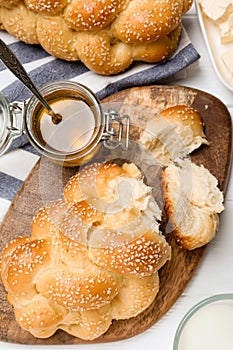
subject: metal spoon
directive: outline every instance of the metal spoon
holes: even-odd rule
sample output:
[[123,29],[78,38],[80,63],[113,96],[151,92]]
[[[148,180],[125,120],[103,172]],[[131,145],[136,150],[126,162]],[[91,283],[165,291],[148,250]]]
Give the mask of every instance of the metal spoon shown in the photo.
[[2,40],[0,38],[0,58],[2,61],[6,66],[32,93],[36,96],[47,111],[52,118],[52,123],[57,124],[62,120],[62,116],[59,114],[55,113],[43,96],[41,94],[34,84],[22,65],[14,54]]

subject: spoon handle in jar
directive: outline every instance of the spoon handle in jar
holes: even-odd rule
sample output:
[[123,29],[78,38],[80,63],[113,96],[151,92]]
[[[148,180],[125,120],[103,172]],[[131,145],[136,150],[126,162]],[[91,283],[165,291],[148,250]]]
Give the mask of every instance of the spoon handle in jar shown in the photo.
[[4,42],[0,39],[0,58],[2,61],[11,72],[29,89],[39,100],[52,117],[56,114],[54,112],[45,99],[38,90],[25,70],[23,66],[14,54]]

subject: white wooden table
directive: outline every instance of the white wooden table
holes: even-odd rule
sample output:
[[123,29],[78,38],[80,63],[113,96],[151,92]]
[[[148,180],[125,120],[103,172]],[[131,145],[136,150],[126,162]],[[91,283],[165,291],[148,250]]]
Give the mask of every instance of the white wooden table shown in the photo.
[[[208,245],[203,258],[196,273],[182,295],[174,305],[162,319],[147,331],[142,334],[130,339],[124,341],[113,343],[92,345],[68,346],[44,346],[43,349],[60,349],[77,348],[80,350],[112,350],[116,349],[127,350],[133,349],[140,350],[144,347],[148,350],[171,350],[173,347],[173,341],[175,333],[179,323],[186,312],[195,304],[199,301],[211,295],[225,293],[233,293],[233,256],[232,252],[233,246],[233,235],[232,231],[233,221],[233,182],[231,176],[225,200],[225,211],[221,214],[220,225],[216,238]],[[229,109],[232,116],[233,114],[233,92],[229,91],[218,79],[211,64],[198,22],[194,5],[189,13],[184,16],[183,21],[185,27],[195,47],[202,58],[187,69],[184,76],[174,82],[174,84],[187,86],[205,91],[219,98]],[[0,343],[0,349],[5,350],[12,349],[17,350],[31,347],[20,345]]]

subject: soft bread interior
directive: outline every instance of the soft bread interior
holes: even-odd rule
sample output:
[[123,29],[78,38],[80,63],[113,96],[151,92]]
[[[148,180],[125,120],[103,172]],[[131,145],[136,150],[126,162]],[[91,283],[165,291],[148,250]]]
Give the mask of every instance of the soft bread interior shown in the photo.
[[144,184],[141,172],[134,164],[125,164],[121,167],[115,164],[105,163],[88,166],[69,180],[64,191],[64,197],[39,210],[33,219],[31,236],[11,241],[2,253],[1,276],[8,295],[9,302],[13,305],[16,319],[20,326],[38,338],[48,338],[59,328],[77,337],[90,340],[97,338],[109,328],[113,319],[126,319],[137,316],[153,302],[159,290],[159,281],[158,270],[171,258],[171,248],[159,230],[161,211],[152,195],[151,188]]
[[222,212],[224,208],[223,203],[223,195],[217,186],[217,180],[203,165],[199,166],[193,163],[189,160],[179,161],[179,165],[171,164],[164,170],[163,175],[165,194],[165,204],[172,229],[179,243],[185,248],[190,249],[194,249],[208,243],[214,236],[218,227],[218,213]]
[[171,164],[179,158],[187,156],[203,144],[209,145],[203,129],[203,123],[200,115],[194,108],[183,105],[177,105],[165,109],[161,111],[148,123],[139,140],[140,144],[151,152],[155,159],[161,164],[165,166]]

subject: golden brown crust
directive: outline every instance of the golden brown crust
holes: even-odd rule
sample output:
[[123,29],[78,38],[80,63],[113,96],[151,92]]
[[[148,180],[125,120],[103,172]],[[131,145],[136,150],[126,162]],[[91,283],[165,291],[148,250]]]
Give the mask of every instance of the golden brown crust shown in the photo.
[[[91,340],[103,334],[109,327],[113,318],[120,319],[125,319],[135,316],[149,306],[156,296],[159,288],[159,281],[157,273],[147,277],[127,278],[120,278],[117,274],[111,273],[90,263],[82,266],[83,272],[80,271],[80,265],[76,263],[67,261],[65,265],[58,261],[45,267],[40,264],[41,272],[35,262],[41,261],[41,254],[46,255],[47,250],[41,251],[41,245],[49,246],[45,240],[33,241],[16,247],[8,267],[4,272],[8,277],[6,286],[8,293],[9,301],[13,304],[16,319],[22,328],[32,333],[35,337],[46,338],[50,336],[59,328],[77,337]],[[124,297],[134,296],[126,308],[128,301]],[[29,267],[34,274],[28,273]],[[59,250],[61,245],[57,244]],[[71,245],[70,250],[74,251]]]
[[165,208],[173,234],[179,245],[188,250],[192,250],[207,244],[215,237],[219,222],[218,214],[224,209],[223,204],[223,196],[217,185],[217,180],[209,171],[202,166],[198,166],[186,160],[181,162],[180,166],[171,165],[166,168],[163,173],[163,179],[165,203]]
[[137,61],[143,61],[153,63],[157,63],[165,60],[170,57],[177,47],[182,29],[181,25],[178,25],[172,32],[159,38],[155,41],[151,43],[146,43],[131,45],[133,59]]
[[204,133],[204,124],[201,117],[200,113],[192,107],[191,107],[184,105],[176,105],[171,107],[170,107],[163,110],[159,112],[159,115],[170,122],[174,125],[182,125],[182,127],[186,127],[187,126],[191,129],[193,133],[193,137],[194,137],[198,136],[206,139],[206,137]]
[[71,203],[75,201],[75,202],[80,201],[87,198],[87,197],[89,193],[91,194],[94,190],[95,192],[95,182],[96,177],[100,164],[96,163],[89,165],[82,169],[80,171],[70,178],[64,189],[64,197],[66,201]]
[[44,207],[39,209],[39,210],[33,218],[32,221],[32,236],[37,239],[42,238],[50,238],[58,235],[58,231],[51,219],[49,218],[48,211],[48,207]]
[[[122,167],[108,162],[101,164],[93,164],[86,167],[70,179],[64,190],[64,196],[67,202],[71,203],[75,201],[77,207],[83,203],[83,198],[91,204],[91,211],[88,215],[89,223],[94,224],[89,231],[88,237],[86,241],[89,248],[89,256],[94,263],[124,276],[147,276],[157,271],[170,257],[171,252],[169,246],[163,236],[158,233],[158,227],[151,228],[155,225],[155,219],[150,220],[149,208],[143,206],[148,204],[147,200],[149,199],[146,187],[143,187],[141,176],[135,166],[126,164]],[[127,206],[119,211],[119,204],[114,211],[114,204],[110,211],[111,205],[115,203],[115,190],[118,190],[116,179],[128,180],[127,187],[132,186],[136,194],[131,194],[132,198],[137,197],[137,189],[141,199],[131,201]],[[82,219],[82,224],[86,219],[86,210]],[[139,207],[135,206],[138,200],[141,203]],[[152,215],[156,216],[156,208]],[[145,196],[146,204],[142,201]],[[98,201],[97,199],[102,199],[103,203]],[[79,228],[80,221],[79,224],[74,226]],[[70,238],[74,233],[70,235],[66,233]],[[136,187],[139,182],[139,188]]]
[[2,279],[11,299],[12,303],[18,306],[27,302],[39,293],[50,300],[54,303],[65,307],[69,310],[77,311],[77,310],[98,308],[110,302],[117,293],[121,283],[121,279],[109,272],[93,265],[88,257],[86,248],[81,249],[79,244],[69,239],[60,233],[56,240],[52,241],[49,239],[35,239],[32,237],[20,238],[11,242],[3,252],[2,257]]
[[63,200],[58,200],[49,204],[51,206],[41,208],[33,218],[32,223],[32,236],[36,238],[50,238],[55,239],[62,233],[66,236],[71,238],[82,245],[86,245],[87,241],[87,232],[93,223],[98,224],[102,220],[103,216],[102,212],[97,211],[95,207],[90,203],[86,201],[81,201],[77,202],[69,203]]
[[89,246],[89,255],[92,261],[97,265],[106,268],[124,276],[149,276],[157,272],[171,256],[171,249],[164,237],[159,235],[157,232],[150,231],[135,239],[127,243],[114,247],[102,247]]
[[77,42],[77,47],[79,47],[79,55],[80,59],[88,68],[97,73],[108,75],[117,74],[117,72],[124,71],[133,61],[130,48],[124,43],[120,42],[113,44],[110,36],[108,30],[102,30],[94,35],[88,32],[83,32],[78,35]]
[[18,39],[27,43],[32,44],[39,44],[36,27],[36,14],[32,11],[25,7],[21,2],[13,6],[9,9],[4,7],[0,8],[0,14],[1,20],[5,30]]
[[196,249],[209,243],[215,236],[219,223],[219,218],[217,213],[210,214],[196,207],[189,204],[182,218],[177,220],[175,213],[175,208],[174,203],[169,197],[168,184],[165,179],[165,210],[168,216],[172,230],[172,233],[175,238],[178,245],[185,249],[192,250]]
[[[31,239],[30,241],[23,244],[19,244],[14,250],[11,256],[6,265],[4,270],[2,270],[2,280],[5,281],[5,287],[9,294],[14,304],[24,303],[26,299],[27,300],[33,297],[36,293],[34,279],[40,271],[42,267],[45,269],[49,267],[53,262],[53,256],[56,256],[51,254],[52,250],[51,242],[42,239],[40,240],[35,240]],[[3,256],[4,259],[4,253]]]
[[63,9],[64,8],[65,8],[68,2],[68,0],[49,0],[49,3],[48,0],[24,0],[26,7],[35,12],[47,15],[56,15],[61,13]]
[[86,269],[85,274],[83,274],[72,272],[66,272],[57,270],[46,273],[37,281],[37,290],[45,297],[57,304],[64,306],[66,309],[74,311],[95,309],[107,304],[117,295],[120,285],[115,276],[107,271],[96,269],[92,266],[90,270]]
[[47,16],[37,15],[37,27],[36,32],[39,42],[44,49],[52,55],[58,58],[66,60],[73,61],[79,59],[77,50],[76,49],[76,45],[77,33],[68,27],[66,23],[62,17],[58,16]]
[[101,198],[107,199],[109,195],[107,186],[110,181],[118,176],[127,174],[124,169],[115,164],[106,162],[102,164],[96,163],[87,166],[82,169],[69,180],[64,189],[64,197],[67,202],[71,202],[84,200],[88,198],[89,200],[96,197]]
[[76,337],[91,340],[101,335],[108,329],[112,322],[112,318],[109,304],[96,310],[86,310],[77,312],[71,311],[68,312],[64,307],[53,303],[46,298],[40,295],[37,295],[26,305],[21,308],[15,308],[15,316],[17,321],[23,329],[29,330],[32,335],[39,338],[47,338],[54,334],[58,327]]
[[[209,243],[215,236],[219,223],[219,218],[217,214],[210,215],[199,210],[195,209],[196,210],[189,211],[187,214],[192,221],[195,220],[195,225],[200,231],[195,235],[193,235],[193,226],[189,221],[188,225],[190,233],[184,236],[183,227],[175,227],[173,231],[174,236],[178,244],[184,248],[189,250],[193,250]],[[182,225],[186,225],[186,221],[183,221]]]
[[[31,332],[34,336],[44,338],[49,337],[59,328],[84,339],[92,339],[102,334],[109,326],[113,317],[124,318],[135,316],[146,308],[154,299],[158,291],[159,282],[157,272],[155,276],[151,271],[150,277],[141,277],[130,281],[127,277],[124,282],[122,277],[95,265],[79,249],[79,245],[61,234],[53,243],[47,239],[35,240],[31,238],[21,238],[11,243],[3,253],[2,258],[5,263],[2,270],[2,280],[8,292],[8,299],[14,305],[16,319],[21,327]],[[130,308],[126,308],[123,296],[135,293],[135,299],[131,301]],[[82,334],[83,329],[81,325],[84,318],[91,327]],[[93,317],[99,321],[93,322]],[[124,289],[120,292],[122,285]],[[106,309],[102,312],[102,308]]]
[[78,318],[76,313],[68,314],[67,320],[71,318],[73,323],[70,325],[65,324],[61,326],[61,330],[62,329],[71,334],[82,339],[92,340],[98,337],[107,331],[112,322],[112,318],[111,309],[110,305],[105,305],[104,307],[94,310],[86,310],[81,312]]
[[53,56],[69,61],[80,60],[90,69],[100,74],[109,75],[117,74],[127,69],[133,61],[137,60],[154,63],[160,62],[170,57],[177,47],[182,26],[181,17],[190,7],[192,0],[160,0],[155,2],[150,0],[116,0],[112,1],[108,0],[95,1],[67,0],[28,0],[22,1],[11,0],[7,1],[0,1],[0,17],[2,21],[2,25],[10,34],[27,43],[36,44],[41,44],[43,48]]
[[160,111],[159,112],[154,119],[149,122],[140,137],[139,142],[141,144],[149,150],[155,158],[162,166],[166,166],[175,162],[180,158],[186,157],[203,144],[208,145],[208,141],[204,132],[204,125],[200,113],[192,107],[189,106],[183,105],[175,105]]
[[[107,162],[86,167],[70,180],[64,192],[66,200],[60,199],[53,202],[48,206],[39,210],[32,221],[32,233],[30,237],[20,237],[9,244],[2,253],[1,277],[8,294],[8,300],[13,305],[16,319],[21,327],[37,337],[46,338],[52,335],[59,328],[75,336],[90,340],[99,336],[109,328],[113,318],[124,319],[136,316],[150,305],[158,293],[159,285],[158,270],[170,257],[170,248],[164,237],[160,235],[156,218],[160,218],[160,210],[155,204],[149,187],[144,184],[139,169],[133,164],[125,164],[121,167]],[[133,194],[129,212],[122,221],[122,226],[116,234],[108,227],[115,214],[108,211],[110,205],[114,206],[118,180],[129,181],[135,190]],[[107,204],[99,211],[91,202],[98,204],[99,199]],[[126,298],[133,296],[128,309]],[[90,186],[90,182],[95,184],[95,192]],[[95,234],[101,227],[102,231],[101,235]],[[124,198],[126,193],[123,189]]]
[[61,323],[67,312],[63,308],[51,303],[43,296],[38,294],[31,300],[26,305],[20,306],[16,306],[14,310],[15,316],[17,321],[22,328],[31,332],[38,330],[45,330],[41,332],[43,334],[42,338],[47,337],[53,334],[56,330],[57,324]]
[[187,12],[191,7],[193,3],[193,0],[185,0],[183,6],[183,14]]
[[142,278],[141,277],[127,278],[124,279],[123,284],[118,294],[113,300],[111,305],[112,309],[112,313],[113,319],[127,319],[136,316],[142,309],[146,309],[154,300],[159,290],[159,279],[158,272],[150,276]]
[[8,8],[12,7],[16,5],[21,1],[19,0],[0,0],[0,6],[2,6]]
[[157,39],[156,41],[143,43],[131,44],[133,43],[127,44],[121,41],[114,41],[109,35],[108,30],[102,30],[94,35],[90,33],[82,33],[77,36],[77,44],[80,60],[90,69],[98,73],[109,75],[116,74],[120,71],[122,71],[129,67],[133,60],[138,61],[143,61],[153,63],[158,63],[168,58],[174,51],[177,47],[181,31],[181,26],[178,26],[174,31]]
[[10,260],[13,253],[17,247],[24,244],[28,242],[30,242],[30,237],[19,237],[9,242],[2,252],[1,266],[0,271],[1,271],[1,275],[4,285],[8,284],[7,283],[6,277],[7,277],[4,272]]
[[86,3],[85,1],[81,0],[73,0],[67,7],[64,14],[64,17],[68,25],[69,26],[77,31],[87,31],[98,30],[103,28],[110,24],[115,18],[120,11],[125,1],[121,0],[107,0],[97,1],[96,4],[90,2]]
[[167,35],[173,31],[179,26],[180,26],[183,7],[183,1],[167,1],[159,0],[155,1],[141,0],[134,0],[129,3],[126,9],[121,12],[112,25],[112,30],[116,38],[126,43],[143,43],[156,40]]

